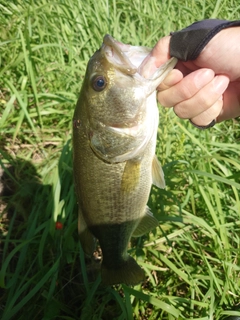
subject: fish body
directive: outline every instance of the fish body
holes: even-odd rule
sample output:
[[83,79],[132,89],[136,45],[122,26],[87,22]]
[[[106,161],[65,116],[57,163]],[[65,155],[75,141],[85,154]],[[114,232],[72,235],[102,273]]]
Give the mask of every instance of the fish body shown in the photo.
[[98,238],[102,251],[103,256],[102,267],[102,282],[107,285],[122,283],[134,285],[144,280],[144,272],[137,263],[127,252],[128,244],[132,236],[140,236],[157,226],[158,222],[146,206],[152,183],[164,188],[164,179],[161,167],[155,155],[156,139],[158,124],[158,110],[156,102],[156,88],[176,63],[175,57],[170,60],[147,79],[141,74],[147,71],[141,69],[141,63],[151,50],[144,47],[136,47],[123,44],[106,35],[103,40],[102,46],[90,59],[75,110],[73,120],[73,168],[79,211],[78,229],[81,243],[85,253],[91,255],[94,250],[94,238]]

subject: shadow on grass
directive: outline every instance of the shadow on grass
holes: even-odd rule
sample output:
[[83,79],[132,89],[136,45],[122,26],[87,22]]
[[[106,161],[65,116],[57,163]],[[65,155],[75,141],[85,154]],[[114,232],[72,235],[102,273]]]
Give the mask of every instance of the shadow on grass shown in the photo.
[[[7,163],[0,160],[0,207],[1,221],[0,234],[2,239],[5,239],[11,237],[16,241],[24,237],[24,233],[26,232],[26,225],[31,222],[28,219],[34,205],[37,200],[36,195],[41,192],[48,194],[51,194],[50,186],[43,186],[41,182],[40,177],[36,169],[32,163],[19,158],[14,159],[4,152],[1,153]],[[1,260],[3,261],[8,253],[16,246],[11,244],[9,240],[8,247],[3,247],[7,242],[2,241],[1,246]]]
[[[94,315],[101,313],[102,319],[113,319],[121,313],[120,308],[115,296],[121,297],[111,288],[105,288],[99,285],[99,264],[93,263],[91,259],[85,258],[79,244],[77,230],[77,204],[74,191],[72,172],[72,153],[70,140],[63,147],[59,160],[52,164],[45,165],[41,177],[33,163],[19,158],[13,158],[6,152],[1,150],[0,195],[0,235],[1,239],[0,248],[0,316],[1,320],[16,319],[20,320],[31,319],[40,319],[49,320],[61,317],[68,317],[68,319],[90,319]],[[56,229],[56,222],[60,223]]]
[[[34,165],[30,162],[17,157],[15,159],[5,152],[1,150],[0,169],[0,238],[2,239],[0,243],[0,258],[1,264],[0,287],[1,304],[0,311],[1,319],[8,319],[21,318],[18,312],[21,312],[23,317],[22,307],[25,305],[23,299],[34,286],[33,278],[37,273],[40,277],[41,267],[36,270],[35,262],[37,258],[36,245],[37,239],[40,239],[40,235],[43,229],[41,227],[43,215],[38,213],[52,211],[52,191],[50,185],[43,185],[40,177]],[[31,296],[29,296],[28,303],[31,299]]]

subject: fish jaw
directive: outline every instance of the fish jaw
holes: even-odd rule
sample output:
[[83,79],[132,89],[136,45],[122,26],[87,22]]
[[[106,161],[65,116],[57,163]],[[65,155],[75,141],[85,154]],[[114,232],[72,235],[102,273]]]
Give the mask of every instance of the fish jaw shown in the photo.
[[[148,78],[150,83],[147,94],[152,94],[152,92],[156,91],[157,87],[161,84],[172,69],[174,68],[178,61],[176,58],[172,57],[172,58],[155,70],[155,72],[150,76],[152,77]],[[145,72],[146,66],[144,66],[141,70],[141,72]]]
[[118,42],[112,37],[109,35],[105,35],[101,49],[106,58],[110,63],[114,64],[114,67],[127,74],[135,74],[137,71],[137,67],[131,63],[130,59],[127,56],[122,49],[125,48],[125,52],[127,52],[127,50],[132,46],[121,44],[123,43]]
[[139,69],[141,64],[149,54],[151,50],[150,48],[141,46],[134,46],[126,44],[120,42],[115,40],[114,38],[109,35],[105,35],[103,40],[103,44],[101,49],[105,56],[107,60],[111,63],[117,68],[123,72],[130,75],[139,74]]
[[[177,62],[177,58],[172,57],[165,63],[158,68],[155,66],[156,58],[151,55],[151,49],[147,47],[133,46],[121,43],[109,35],[105,35],[101,49],[107,60],[117,68],[123,72],[127,74],[140,78],[144,85],[149,87],[145,95],[149,95],[154,92],[159,85],[165,78],[170,71],[174,68]],[[148,82],[145,80],[149,80]]]

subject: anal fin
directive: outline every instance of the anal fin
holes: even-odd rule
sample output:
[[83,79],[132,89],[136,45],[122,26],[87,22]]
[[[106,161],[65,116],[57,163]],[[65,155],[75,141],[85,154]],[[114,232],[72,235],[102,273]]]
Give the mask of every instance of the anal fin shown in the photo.
[[142,218],[134,231],[132,235],[134,237],[139,237],[150,231],[155,228],[158,227],[159,223],[158,221],[153,215],[148,207],[146,207],[146,211],[144,216]]

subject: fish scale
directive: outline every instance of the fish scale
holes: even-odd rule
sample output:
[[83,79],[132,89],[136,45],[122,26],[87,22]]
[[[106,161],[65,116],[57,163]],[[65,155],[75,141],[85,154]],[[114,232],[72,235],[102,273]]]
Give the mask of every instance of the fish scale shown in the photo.
[[[162,169],[155,155],[156,139],[158,124],[158,110],[156,102],[156,88],[170,70],[174,67],[176,60],[172,59],[154,73],[150,78],[146,79],[138,72],[141,61],[149,54],[150,50],[142,47],[135,47],[122,44],[108,35],[104,37],[102,46],[89,61],[77,104],[75,110],[73,120],[73,167],[75,186],[78,201],[79,213],[78,227],[81,244],[86,254],[90,255],[94,252],[95,237],[99,240],[103,257],[101,269],[102,281],[105,285],[123,283],[134,285],[144,280],[144,272],[134,259],[128,254],[128,244],[132,236],[140,236],[158,226],[158,221],[154,218],[146,204],[148,199],[152,183],[164,188],[164,179]],[[137,61],[134,61],[131,57],[137,57]]]

